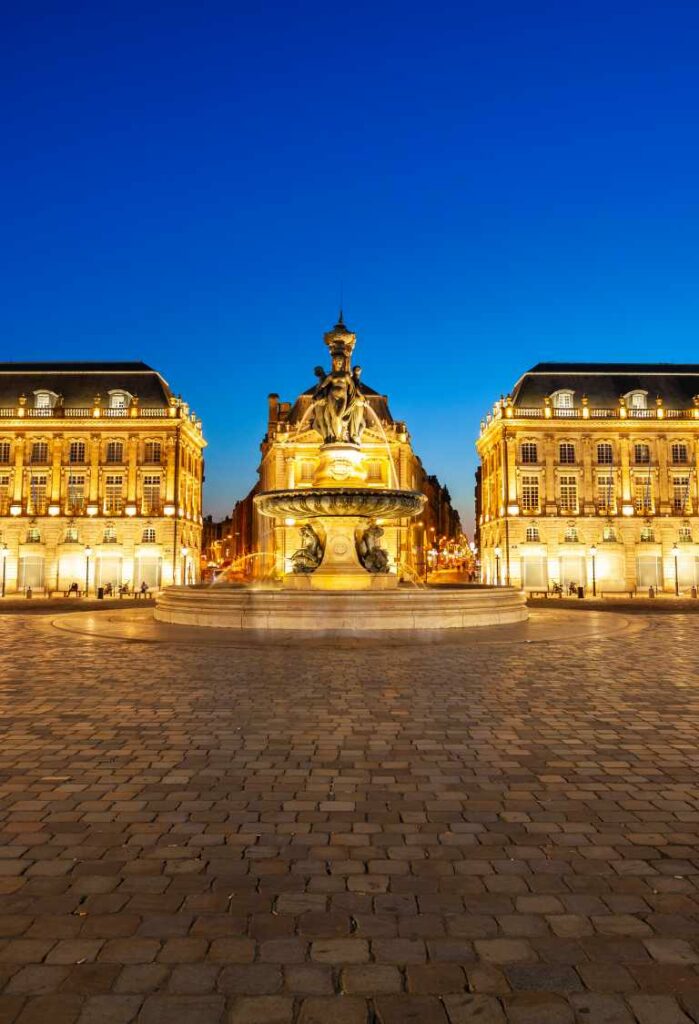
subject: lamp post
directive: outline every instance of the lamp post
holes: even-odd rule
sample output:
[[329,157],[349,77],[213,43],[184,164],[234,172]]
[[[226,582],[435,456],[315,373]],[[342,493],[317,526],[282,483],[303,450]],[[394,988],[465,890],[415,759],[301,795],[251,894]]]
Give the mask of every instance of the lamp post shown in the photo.
[[85,549],[86,564],[85,577],[85,597],[89,596],[88,595],[89,589],[89,563],[90,557],[92,553],[90,546],[86,546]]
[[596,595],[596,559],[597,549],[594,543],[590,548],[591,561],[592,567],[592,589],[593,597],[597,596]]
[[499,546],[494,547],[494,553],[496,561],[496,584],[498,587],[501,585],[500,580],[500,566],[501,550]]
[[0,557],[2,561],[2,579],[1,596],[4,597],[6,588],[6,562],[8,551],[8,547],[6,543],[3,543],[0,547]]
[[183,546],[180,551],[182,559],[182,585],[186,585],[186,561],[188,553],[188,548]]
[[678,563],[678,558],[679,548],[677,543],[674,543],[673,546],[674,562],[675,582],[675,596],[679,598],[679,586]]

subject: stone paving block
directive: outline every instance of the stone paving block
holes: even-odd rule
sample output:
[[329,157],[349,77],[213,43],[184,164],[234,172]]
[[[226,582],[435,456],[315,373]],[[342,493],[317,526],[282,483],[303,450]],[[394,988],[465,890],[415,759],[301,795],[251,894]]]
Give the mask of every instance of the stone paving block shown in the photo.
[[137,1018],[138,1024],[219,1024],[223,1020],[225,1009],[225,999],[221,996],[189,996],[169,995],[154,995],[147,997]]
[[294,1013],[293,999],[282,996],[259,996],[257,997],[243,997],[236,1000],[227,1018],[228,1024],[292,1024]]
[[443,997],[442,1001],[447,1013],[449,1024],[506,1024],[506,1018],[500,1002],[496,997],[468,993],[464,994],[448,994]]
[[554,994],[536,993],[520,993],[503,999],[508,1024],[574,1024],[574,1013],[568,1002],[563,998]]
[[131,1024],[137,1017],[142,1001],[141,996],[111,994],[91,997],[84,1002],[81,1013],[78,1019],[78,1024]]
[[368,1024],[368,1003],[363,999],[349,996],[343,997],[336,997],[326,998],[310,997],[303,1000],[298,1018],[298,1024]]
[[396,967],[374,964],[366,964],[357,966],[343,968],[341,978],[341,988],[343,992],[356,995],[371,996],[401,992],[403,988],[403,978],[400,971]]
[[0,1024],[15,1024],[21,1010],[25,1003],[24,997],[18,996],[0,995]]
[[445,1008],[441,1001],[435,996],[418,995],[412,996],[405,995],[401,996],[380,996],[374,1002],[378,1024],[449,1024]]
[[675,998],[669,995],[645,995],[638,994],[628,997],[628,1002],[637,1019],[638,1024],[694,1024],[684,1012]]
[[575,1014],[576,1024],[635,1024],[635,1019],[624,1002],[620,997],[587,992],[583,993],[574,993],[570,998],[571,1006]]

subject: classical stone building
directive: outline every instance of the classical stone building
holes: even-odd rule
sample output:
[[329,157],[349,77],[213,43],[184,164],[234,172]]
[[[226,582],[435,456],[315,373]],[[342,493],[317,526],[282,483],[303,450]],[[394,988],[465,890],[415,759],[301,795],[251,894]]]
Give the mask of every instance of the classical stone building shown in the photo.
[[477,447],[481,465],[477,488],[477,518],[482,572],[485,582],[506,582],[532,590],[550,589],[552,582],[585,587],[588,594],[655,589],[669,593],[690,591],[699,581],[699,494],[697,474],[699,447],[699,365],[540,363],[524,374],[507,397],[498,401],[482,425]]
[[151,590],[176,581],[193,581],[199,576],[204,441],[200,422],[155,370],[140,362],[70,363],[0,363],[0,551],[3,595],[16,592],[48,593],[67,590],[72,584],[91,593],[100,587],[139,587],[144,580]]
[[[252,499],[257,492],[289,488],[311,488],[319,462],[323,440],[310,424],[315,387],[310,387],[293,402],[281,401],[277,394],[269,395],[267,432],[262,440],[258,480],[250,494],[236,504],[233,514],[233,539],[236,556],[249,560],[249,570],[258,576],[272,576],[289,570],[289,557],[300,545],[299,525],[291,521],[283,522],[258,515]],[[380,524],[385,531],[382,543],[399,575],[410,578],[423,573],[426,562],[426,552],[441,535],[449,538],[460,534],[461,527],[458,514],[452,507],[448,490],[433,476],[427,474],[420,459],[413,450],[407,424],[392,417],[387,397],[362,383],[358,386],[366,403],[367,424],[362,437],[361,447],[367,472],[366,486],[389,487],[421,491],[429,499],[419,519]],[[353,350],[356,338],[341,319],[323,338],[330,351],[338,342]]]

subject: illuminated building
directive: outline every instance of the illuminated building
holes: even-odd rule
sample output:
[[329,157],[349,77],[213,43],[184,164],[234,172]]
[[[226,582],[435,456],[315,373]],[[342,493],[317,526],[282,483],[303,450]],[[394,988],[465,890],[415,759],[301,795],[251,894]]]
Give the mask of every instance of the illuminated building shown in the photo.
[[201,506],[204,441],[200,422],[157,372],[141,362],[70,363],[0,363],[0,550],[3,593],[65,591],[73,584],[91,593],[102,587],[116,591],[118,587],[139,588],[144,581],[152,591],[176,581],[194,582],[198,577],[202,527]]
[[582,585],[588,594],[657,590],[671,593],[686,592],[699,583],[699,494],[697,476],[699,445],[699,365],[542,363],[525,373],[482,423],[477,448],[481,464],[477,484],[477,524],[483,580],[543,591],[558,583],[566,590]]

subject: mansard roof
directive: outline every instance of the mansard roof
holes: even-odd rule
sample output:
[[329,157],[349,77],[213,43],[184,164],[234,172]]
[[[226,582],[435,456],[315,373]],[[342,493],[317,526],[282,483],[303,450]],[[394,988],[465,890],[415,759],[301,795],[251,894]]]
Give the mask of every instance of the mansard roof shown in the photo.
[[537,364],[521,376],[513,389],[512,398],[515,406],[537,408],[544,405],[544,399],[559,390],[567,389],[575,391],[575,405],[586,394],[590,407],[611,408],[618,406],[619,397],[635,390],[646,391],[650,401],[660,396],[667,407],[685,409],[691,407],[694,396],[699,395],[699,364],[643,363],[565,363],[543,362]]
[[0,407],[16,406],[19,395],[26,395],[29,400],[36,390],[47,390],[63,396],[64,406],[85,407],[91,405],[96,394],[100,394],[105,402],[110,391],[122,389],[138,398],[140,406],[148,408],[168,407],[171,394],[169,385],[157,371],[143,362],[135,361],[63,362],[48,361],[44,362],[0,362]]

